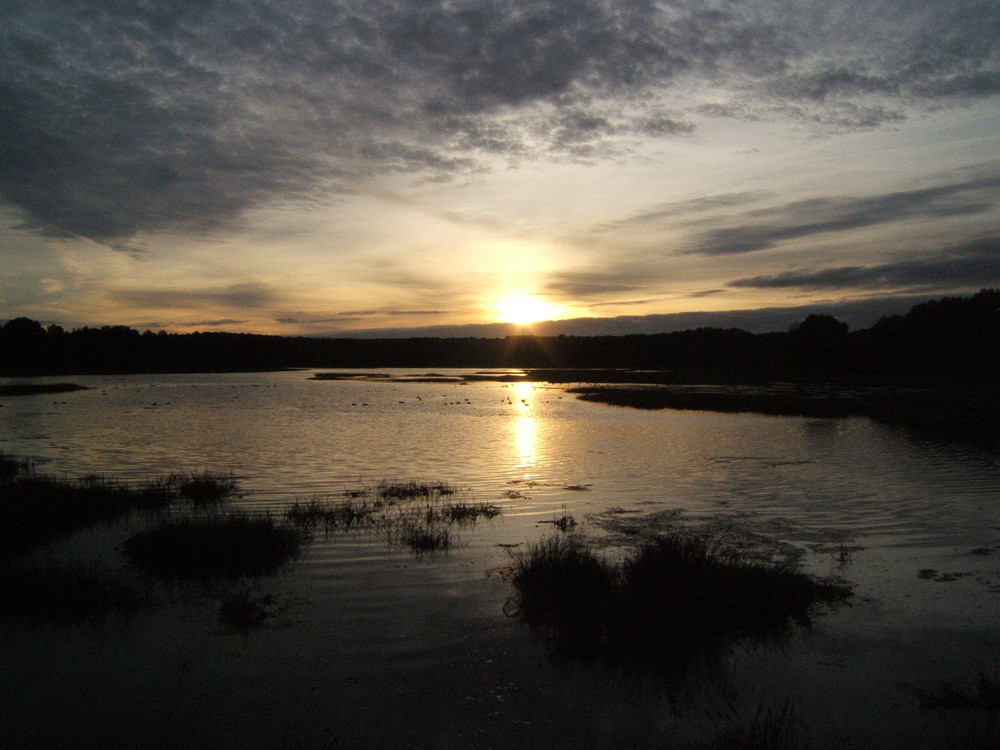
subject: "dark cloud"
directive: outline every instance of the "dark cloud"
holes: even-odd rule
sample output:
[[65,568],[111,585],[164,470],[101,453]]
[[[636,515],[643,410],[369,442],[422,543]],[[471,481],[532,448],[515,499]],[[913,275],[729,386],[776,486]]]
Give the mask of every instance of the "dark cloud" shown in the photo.
[[187,309],[211,306],[217,306],[241,309],[254,309],[266,307],[280,301],[280,296],[264,285],[256,283],[246,283],[217,288],[190,290],[123,290],[112,292],[111,296],[123,303],[150,308],[173,309]]
[[698,238],[689,252],[706,255],[733,255],[766,250],[784,241],[821,234],[850,230],[912,218],[940,218],[977,213],[997,205],[1000,177],[992,176],[932,187],[865,197],[832,197],[793,202],[779,207],[748,213],[743,224],[711,230]]
[[[927,301],[927,296],[902,295],[898,296],[875,296],[863,299],[834,302],[818,302],[796,306],[721,311],[608,317],[593,317],[541,322],[531,325],[531,332],[540,336],[572,335],[588,336],[603,335],[651,334],[697,329],[701,327],[740,328],[753,333],[785,331],[811,314],[832,315],[849,324],[854,329],[869,327],[883,317],[906,312],[915,305]],[[444,337],[499,337],[524,333],[524,329],[510,324],[493,323],[410,328],[388,328],[327,331],[316,335],[362,338],[392,338],[425,336]]]
[[616,232],[623,229],[645,229],[662,221],[684,216],[689,221],[701,221],[704,214],[711,214],[723,209],[733,209],[747,206],[772,196],[768,191],[745,191],[743,192],[722,194],[666,203],[658,205],[623,219],[598,225],[592,228],[592,233]]
[[844,128],[876,127],[901,115],[901,107],[995,96],[1000,88],[996,62],[1000,4],[973,0],[890,1],[864,11],[845,1],[707,3],[702,0],[540,0],[425,2],[414,0],[220,0],[210,3],[53,0],[45,3],[7,0],[0,12],[0,198],[21,210],[27,225],[50,235],[80,236],[123,245],[134,235],[178,228],[204,230],[231,223],[251,206],[351,188],[357,180],[400,170],[440,179],[479,168],[482,155],[590,157],[613,151],[608,144],[648,136],[674,137],[695,127],[687,113],[662,110],[661,91],[698,89],[703,83],[724,91],[713,112],[754,117],[760,108]]
[[630,263],[622,263],[599,270],[585,271],[568,271],[551,274],[544,287],[545,291],[551,294],[572,299],[584,300],[603,297],[609,294],[625,294],[648,289],[650,282],[650,269],[646,264]]
[[285,325],[309,326],[313,327],[318,325],[331,324],[345,325],[364,322],[373,318],[392,317],[431,317],[450,314],[454,311],[436,310],[397,310],[367,309],[365,310],[351,310],[325,314],[305,313],[295,313],[275,318],[275,322]]
[[730,287],[759,288],[796,288],[812,290],[877,289],[931,289],[977,288],[1000,283],[1000,238],[987,238],[922,257],[868,266],[838,266],[814,270],[791,271],[773,275],[765,275],[740,279],[730,282]]

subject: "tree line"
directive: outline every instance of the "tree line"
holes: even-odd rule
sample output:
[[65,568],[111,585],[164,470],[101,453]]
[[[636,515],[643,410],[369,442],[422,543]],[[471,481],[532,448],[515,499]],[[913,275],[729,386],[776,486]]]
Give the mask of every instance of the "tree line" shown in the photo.
[[727,373],[735,380],[752,374],[815,378],[888,377],[994,377],[1000,370],[1000,289],[985,289],[970,297],[946,297],[917,305],[904,315],[885,317],[869,328],[850,331],[847,324],[829,315],[810,315],[787,331],[755,334],[736,328],[703,328],[669,333],[614,336],[545,336],[517,335],[500,338],[426,338],[374,339],[318,338],[213,332],[181,334],[135,330],[125,326],[84,327],[69,331],[22,317],[6,321],[0,328],[0,374],[8,376],[167,372],[261,371],[289,368],[455,367],[470,368],[619,368]]

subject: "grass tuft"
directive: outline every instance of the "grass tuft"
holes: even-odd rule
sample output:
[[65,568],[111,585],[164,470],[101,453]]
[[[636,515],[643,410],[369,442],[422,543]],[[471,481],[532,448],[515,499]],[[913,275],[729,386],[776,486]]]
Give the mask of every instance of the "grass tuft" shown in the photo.
[[781,633],[793,622],[809,624],[811,607],[821,602],[836,603],[850,595],[847,585],[815,579],[789,567],[744,560],[733,554],[716,555],[705,540],[680,536],[663,537],[642,547],[620,563],[611,563],[571,537],[558,535],[513,554],[515,594],[507,609],[530,626],[546,631],[556,654],[584,658],[601,657],[614,661],[657,663],[666,668],[679,665],[700,654],[710,655],[728,641]]
[[11,480],[16,476],[20,474],[29,473],[33,470],[33,460],[0,451],[0,482],[7,482]]
[[376,486],[374,491],[376,496],[385,501],[410,501],[420,499],[434,499],[452,495],[456,493],[456,489],[444,483],[431,483],[411,480],[402,482],[381,482]]
[[180,475],[171,478],[176,483],[178,494],[183,498],[191,500],[196,506],[220,503],[225,500],[238,495],[239,486],[237,481],[232,474],[226,475],[221,475],[206,471],[200,474]]
[[447,529],[437,528],[430,526],[412,525],[404,528],[400,534],[400,542],[418,554],[429,552],[445,551],[450,549],[452,543],[450,533]]
[[200,579],[258,577],[276,572],[299,553],[307,537],[305,532],[289,524],[281,523],[269,516],[231,513],[224,516],[171,520],[137,533],[123,543],[122,552],[135,564],[153,574],[171,578]]
[[251,597],[249,590],[241,590],[228,595],[220,604],[218,612],[218,621],[227,630],[245,634],[258,627],[262,626],[273,614],[276,602],[274,596]]
[[454,524],[463,525],[476,523],[480,518],[491,519],[503,513],[499,505],[483,502],[458,501],[452,497],[459,491],[443,483],[409,481],[392,483],[382,482],[371,486],[346,491],[341,499],[329,498],[295,502],[285,513],[286,519],[300,528],[311,529],[319,527],[328,533],[339,530],[364,530],[384,532],[390,544],[408,547],[418,553],[446,550],[455,545],[455,537],[446,527]]
[[307,501],[296,501],[286,512],[286,518],[295,525],[307,528],[321,527],[327,530],[359,528],[371,524],[375,514],[379,509],[375,504],[362,497],[351,497],[347,500],[331,502],[318,499]]
[[441,517],[447,522],[464,523],[473,523],[481,517],[490,519],[502,514],[502,509],[494,504],[476,502],[474,503],[464,503],[446,504],[440,510]]

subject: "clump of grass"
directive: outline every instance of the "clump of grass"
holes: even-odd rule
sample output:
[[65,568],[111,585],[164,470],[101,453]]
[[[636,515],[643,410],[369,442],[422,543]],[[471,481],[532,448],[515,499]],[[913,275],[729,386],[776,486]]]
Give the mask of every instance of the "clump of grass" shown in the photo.
[[381,482],[374,488],[374,494],[384,501],[410,501],[424,498],[431,499],[454,495],[457,490],[449,485],[442,483],[433,483],[410,480],[402,482]]
[[555,536],[514,554],[515,572],[512,581],[516,592],[507,610],[535,628],[544,628],[556,653],[576,657],[600,656],[615,661],[636,661],[674,667],[700,654],[709,655],[728,641],[780,633],[793,622],[809,624],[811,607],[821,602],[835,603],[849,596],[851,590],[844,584],[815,579],[787,566],[740,559],[735,553],[715,555],[706,540],[678,535],[660,538],[643,546],[617,564],[599,556],[572,537]]
[[81,565],[63,565],[51,567],[19,566],[5,567],[0,573],[0,617],[24,618],[31,620],[53,620],[63,622],[77,622],[99,617],[113,610],[129,610],[141,603],[141,597],[126,582]]
[[176,496],[169,480],[157,480],[136,484],[123,483],[96,476],[73,480],[58,479],[27,473],[0,484],[0,556],[12,557],[38,546],[49,543],[76,530],[101,522],[110,522],[125,516],[134,510],[159,510],[170,504]]
[[989,712],[1000,712],[1000,681],[997,677],[986,672],[982,672],[978,674],[975,690],[963,690],[956,687],[950,682],[942,681],[935,690],[920,689],[916,691],[917,697],[924,709],[954,709],[975,710]]
[[4,482],[9,481],[19,474],[30,472],[33,468],[33,460],[0,451],[0,482]]
[[458,501],[451,498],[458,491],[446,484],[410,481],[401,483],[381,483],[361,489],[346,491],[343,499],[315,499],[308,501],[296,501],[286,512],[285,517],[295,525],[306,529],[320,527],[329,533],[338,530],[364,530],[384,532],[390,545],[405,546],[418,553],[450,549],[455,543],[453,535],[444,527],[453,524],[474,524],[481,518],[491,519],[503,513],[500,506],[485,502]]
[[452,542],[450,533],[447,529],[418,525],[409,525],[403,528],[399,536],[400,543],[408,547],[413,551],[419,554],[430,552],[445,551],[450,549]]
[[122,552],[135,564],[149,572],[166,577],[188,579],[239,578],[264,576],[275,572],[298,555],[307,537],[303,531],[289,524],[280,523],[270,516],[232,513],[221,516],[204,518],[188,518],[166,521],[132,536],[123,543]]
[[218,503],[237,495],[239,487],[237,480],[231,475],[221,475],[206,471],[200,474],[194,474],[171,477],[176,483],[178,493],[181,497],[191,500],[196,506],[213,504]]
[[620,572],[581,544],[559,536],[552,536],[524,549],[511,552],[514,562],[513,581],[517,594],[505,609],[534,628],[543,628],[549,631],[551,645],[557,654],[585,658],[591,658],[608,653],[611,648],[609,625],[621,607]]
[[328,530],[358,528],[372,525],[374,517],[379,508],[373,503],[362,497],[351,497],[346,500],[332,502],[315,499],[308,501],[296,501],[286,512],[286,518],[295,525],[308,528],[322,527]]
[[464,503],[445,504],[439,512],[443,519],[450,522],[465,523],[473,523],[481,517],[490,519],[502,514],[502,510],[498,505],[480,502]]
[[276,605],[275,597],[269,594],[259,597],[252,597],[249,590],[240,590],[230,594],[223,599],[218,610],[218,621],[227,630],[246,634],[255,628],[262,626],[274,613]]

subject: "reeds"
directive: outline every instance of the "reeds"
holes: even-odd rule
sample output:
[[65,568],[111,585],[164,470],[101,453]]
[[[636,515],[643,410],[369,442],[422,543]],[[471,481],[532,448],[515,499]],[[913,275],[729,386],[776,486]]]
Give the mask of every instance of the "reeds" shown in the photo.
[[185,518],[164,521],[151,528],[138,532],[124,542],[121,550],[129,560],[146,571],[164,577],[182,579],[246,578],[272,574],[298,555],[308,536],[302,530],[290,524],[283,523],[268,515],[255,515],[234,512],[218,516]]
[[246,634],[255,628],[260,627],[277,612],[281,611],[274,596],[268,595],[253,598],[249,590],[241,589],[227,595],[220,604],[217,614],[219,623],[228,631]]
[[19,474],[26,473],[33,469],[33,462],[29,459],[10,454],[0,451],[0,482],[5,482],[10,480]]
[[473,525],[481,518],[491,519],[503,513],[501,507],[493,503],[453,499],[461,491],[444,483],[411,481],[401,482],[382,482],[361,488],[346,490],[341,497],[319,498],[296,501],[285,513],[286,519],[303,529],[321,529],[327,533],[352,530],[364,530],[384,533],[389,543],[395,546],[405,546],[418,553],[448,550],[455,544],[455,536],[448,530],[449,525]]
[[546,632],[555,654],[583,658],[601,657],[614,661],[656,663],[668,669],[735,640],[781,633],[792,623],[809,624],[812,607],[820,602],[835,603],[849,597],[850,589],[843,583],[815,579],[789,567],[746,560],[734,554],[716,554],[706,540],[678,535],[656,539],[617,563],[606,560],[572,538],[559,535],[548,538],[523,551],[514,552],[515,570],[512,580],[516,593],[506,609],[529,625]]
[[37,474],[31,461],[0,453],[0,557],[10,558],[94,524],[113,522],[135,511],[158,511],[185,497],[197,505],[217,502],[236,494],[238,484],[231,475],[219,475],[208,472],[188,476],[178,475],[130,483],[94,475],[76,479],[59,478]]
[[58,479],[28,473],[0,484],[0,556],[11,557],[51,542],[77,530],[99,523],[114,521],[136,510],[157,510],[167,507],[177,496],[167,480],[156,480],[135,484],[127,484],[96,476],[75,480]]
[[218,503],[238,495],[238,482],[232,474],[223,475],[205,471],[204,472],[185,475],[174,475],[169,479],[176,487],[180,497],[190,500],[196,505],[206,505]]

